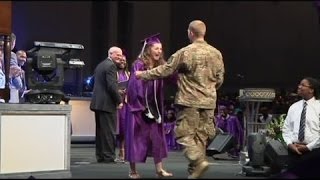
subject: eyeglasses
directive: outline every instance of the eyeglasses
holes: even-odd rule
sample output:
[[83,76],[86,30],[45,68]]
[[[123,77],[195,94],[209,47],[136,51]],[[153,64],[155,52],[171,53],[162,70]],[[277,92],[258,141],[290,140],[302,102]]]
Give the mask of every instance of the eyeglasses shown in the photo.
[[298,84],[298,86],[309,87],[310,89],[311,86],[310,85],[302,84]]

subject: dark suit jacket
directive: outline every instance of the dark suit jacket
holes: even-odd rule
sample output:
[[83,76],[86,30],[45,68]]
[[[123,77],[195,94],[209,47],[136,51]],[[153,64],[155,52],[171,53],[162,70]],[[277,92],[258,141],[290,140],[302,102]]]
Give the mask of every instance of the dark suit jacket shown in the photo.
[[118,91],[118,86],[116,73],[117,69],[115,64],[114,63],[111,59],[107,58],[97,65],[97,66],[94,72],[94,85],[92,98],[90,106],[90,110],[95,111],[116,112],[118,104],[119,105],[121,101],[120,93],[119,95]]

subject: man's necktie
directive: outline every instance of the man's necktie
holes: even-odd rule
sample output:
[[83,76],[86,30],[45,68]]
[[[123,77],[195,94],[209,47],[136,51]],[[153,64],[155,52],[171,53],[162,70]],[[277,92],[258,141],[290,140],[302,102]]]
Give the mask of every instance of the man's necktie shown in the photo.
[[303,142],[304,139],[305,129],[306,113],[306,108],[307,104],[308,103],[304,102],[303,107],[302,114],[301,112],[300,125],[298,137],[298,140],[301,142]]

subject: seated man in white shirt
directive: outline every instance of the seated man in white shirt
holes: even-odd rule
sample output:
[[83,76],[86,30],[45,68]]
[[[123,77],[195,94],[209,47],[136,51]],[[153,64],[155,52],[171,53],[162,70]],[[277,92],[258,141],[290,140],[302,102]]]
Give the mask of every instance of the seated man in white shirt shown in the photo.
[[[318,80],[310,77],[305,77],[307,78],[303,78],[298,86],[297,93],[302,99],[292,104],[289,109],[286,117],[282,131],[283,133],[283,138],[285,142],[288,147],[288,170],[281,175],[282,177],[293,178],[301,178],[316,177],[320,175],[319,166],[317,165],[320,161],[320,113],[319,90],[320,84]],[[305,108],[304,107],[305,101],[306,103]]]

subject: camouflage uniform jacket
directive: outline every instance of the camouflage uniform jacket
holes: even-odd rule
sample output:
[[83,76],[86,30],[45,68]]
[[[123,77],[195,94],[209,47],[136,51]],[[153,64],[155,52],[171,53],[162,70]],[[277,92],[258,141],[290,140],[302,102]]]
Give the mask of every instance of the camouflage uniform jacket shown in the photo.
[[217,94],[216,91],[222,84],[224,80],[224,76],[225,70],[222,55],[220,51],[210,45],[205,41],[194,41],[193,43],[177,51],[169,58],[167,63],[150,70],[144,71],[141,76],[144,79],[154,79],[168,76],[177,71],[178,73],[178,90],[175,99],[175,104],[191,107],[207,109],[214,109],[216,105]]

